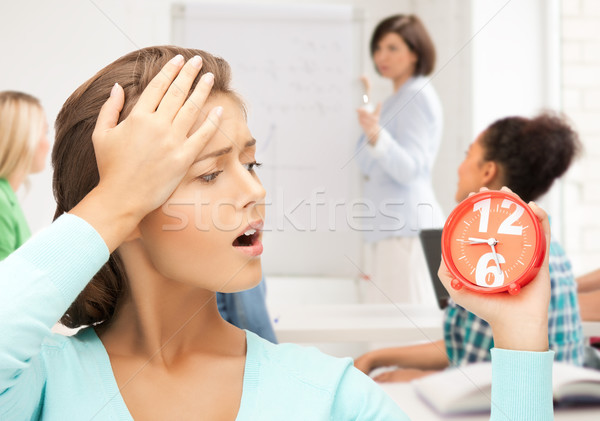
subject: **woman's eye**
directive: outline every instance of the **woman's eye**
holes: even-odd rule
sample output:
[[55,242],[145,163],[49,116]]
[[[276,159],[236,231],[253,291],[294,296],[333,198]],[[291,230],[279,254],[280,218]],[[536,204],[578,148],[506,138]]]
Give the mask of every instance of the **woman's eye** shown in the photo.
[[213,181],[217,178],[219,174],[223,172],[224,171],[218,171],[198,177],[201,181],[208,183]]
[[246,163],[248,164],[243,164],[246,169],[250,172],[253,172],[255,168],[259,168],[263,165],[262,164],[255,161],[256,162]]

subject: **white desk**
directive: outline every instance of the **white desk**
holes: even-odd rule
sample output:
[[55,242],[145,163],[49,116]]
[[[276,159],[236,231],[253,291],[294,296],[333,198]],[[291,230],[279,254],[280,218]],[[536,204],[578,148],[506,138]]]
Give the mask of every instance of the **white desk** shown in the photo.
[[391,341],[395,342],[412,343],[426,341],[435,341],[443,338],[442,323],[443,312],[436,308],[424,308],[420,306],[408,305],[378,304],[355,304],[341,305],[332,305],[296,306],[281,308],[271,308],[270,313],[279,342],[384,342]]
[[[422,420],[433,421],[489,421],[489,414],[464,415],[456,416],[442,416],[429,407],[416,393],[414,389],[410,383],[390,383],[381,385],[384,390],[404,411],[412,420],[418,421]],[[573,420],[580,421],[596,421],[600,419],[600,407],[595,408],[576,408],[564,409],[562,408],[555,410],[555,421],[561,421]]]
[[589,338],[590,337],[600,337],[600,322],[596,322],[584,321],[582,323],[584,336]]
[[[426,341],[435,341],[443,338],[443,312],[437,308],[426,308],[414,305],[372,304],[335,304],[329,305],[322,304],[318,305],[292,306],[283,307],[271,306],[270,313],[279,342],[313,343],[326,342],[390,342],[407,344]],[[584,337],[600,336],[600,322],[583,322]]]

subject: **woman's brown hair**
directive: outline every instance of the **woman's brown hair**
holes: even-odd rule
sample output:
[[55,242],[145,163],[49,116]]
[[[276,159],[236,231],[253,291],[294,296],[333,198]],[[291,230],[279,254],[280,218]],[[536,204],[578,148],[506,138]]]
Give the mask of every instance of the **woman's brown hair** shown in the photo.
[[[202,69],[194,81],[193,88],[204,73],[211,72],[215,77],[211,94],[235,95],[230,88],[230,68],[226,61],[201,50],[189,49],[172,46],[158,46],[145,48],[125,55],[101,70],[81,86],[68,98],[58,115],[55,125],[56,137],[52,153],[52,163],[54,168],[53,183],[54,196],[57,204],[54,220],[75,206],[100,182],[92,140],[92,135],[100,109],[107,99],[114,84],[119,83],[125,91],[125,101],[119,121],[127,117],[147,85],[169,60],[178,54],[182,55],[186,61],[197,55],[201,56],[203,61]],[[127,276],[117,249],[111,255],[108,262],[103,266],[68,309],[61,319],[61,323],[70,328],[109,322],[122,296],[127,293]]]
[[373,33],[370,44],[370,49],[372,58],[382,38],[389,33],[394,33],[400,36],[404,41],[412,52],[416,54],[418,60],[414,70],[413,75],[430,75],[435,66],[436,56],[435,47],[430,36],[421,20],[416,15],[394,15],[385,19],[378,24]]

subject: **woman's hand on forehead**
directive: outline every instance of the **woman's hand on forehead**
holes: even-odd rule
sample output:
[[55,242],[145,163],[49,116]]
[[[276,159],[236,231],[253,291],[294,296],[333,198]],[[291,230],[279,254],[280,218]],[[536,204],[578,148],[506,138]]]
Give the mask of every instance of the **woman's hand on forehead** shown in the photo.
[[[202,66],[202,60],[198,55],[185,63],[182,56],[178,55],[166,64],[145,89],[129,115],[118,125],[119,116],[125,102],[124,91],[118,83],[114,85],[109,98],[100,111],[92,137],[100,178],[98,186],[72,211],[90,222],[102,236],[111,250],[118,246],[146,214],[162,205],[173,192],[194,161],[217,130],[222,112],[222,107],[214,107],[200,127],[188,137],[191,128],[198,119],[213,86],[214,78],[210,73],[204,74],[188,99],[188,93]],[[121,226],[121,232],[110,227],[112,221],[114,227]],[[91,198],[100,196],[97,201]]]

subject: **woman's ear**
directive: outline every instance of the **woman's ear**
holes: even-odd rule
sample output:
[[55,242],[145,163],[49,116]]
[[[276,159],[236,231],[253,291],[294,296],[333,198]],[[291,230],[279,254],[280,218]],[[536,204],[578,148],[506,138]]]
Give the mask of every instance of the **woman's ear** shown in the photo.
[[493,161],[484,161],[482,169],[482,184],[490,189],[500,189],[504,185],[503,182],[499,165]]

